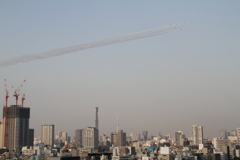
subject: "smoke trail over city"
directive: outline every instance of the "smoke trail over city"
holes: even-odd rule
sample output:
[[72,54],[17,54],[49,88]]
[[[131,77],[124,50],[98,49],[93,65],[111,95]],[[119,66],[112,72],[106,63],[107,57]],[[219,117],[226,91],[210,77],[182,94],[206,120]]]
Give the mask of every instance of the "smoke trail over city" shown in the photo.
[[98,47],[111,44],[128,41],[138,39],[154,36],[172,31],[179,29],[181,29],[182,25],[183,24],[173,24],[175,25],[171,25],[154,29],[148,30],[130,34],[112,38],[98,41],[90,43],[82,44],[74,46],[68,47],[63,48],[45,52],[37,54],[33,54],[27,55],[22,56],[6,60],[0,61],[0,67],[12,65],[16,64],[20,62],[27,62],[36,59],[43,59],[51,57],[58,56],[65,54],[70,54],[68,53],[76,52],[82,50],[91,48]]

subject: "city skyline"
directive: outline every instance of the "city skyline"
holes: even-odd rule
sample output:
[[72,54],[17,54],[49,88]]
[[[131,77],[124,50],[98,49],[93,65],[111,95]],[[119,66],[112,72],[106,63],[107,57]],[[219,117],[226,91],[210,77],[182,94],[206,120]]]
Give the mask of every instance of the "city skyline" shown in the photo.
[[99,133],[110,133],[116,130],[117,116],[119,119],[120,129],[127,133],[140,133],[147,130],[149,135],[157,135],[159,131],[164,135],[169,133],[173,138],[175,132],[181,130],[187,137],[191,136],[193,123],[204,127],[204,137],[212,138],[218,135],[221,129],[231,130],[240,127],[239,122],[240,68],[239,41],[240,33],[238,29],[240,25],[239,16],[240,12],[238,8],[240,2],[236,1],[230,3],[222,1],[200,2],[190,2],[186,3],[174,1],[174,3],[157,1],[148,2],[138,1],[124,2],[120,1],[114,2],[105,1],[97,2],[78,2],[50,1],[34,2],[24,1],[18,2],[0,1],[0,19],[2,23],[0,27],[0,61],[30,54],[36,54],[57,49],[100,40],[178,23],[186,22],[182,30],[147,38],[99,47],[47,59],[31,61],[10,66],[0,67],[0,104],[5,106],[5,97],[4,80],[6,78],[9,92],[9,105],[15,104],[15,100],[11,86],[18,87],[26,78],[26,81],[21,89],[21,94],[26,94],[24,106],[31,108],[31,114],[29,128],[33,128],[36,136],[41,136],[41,124],[55,124],[55,131],[67,131],[70,136],[74,135],[76,129],[81,129],[95,126],[95,107],[99,107]]

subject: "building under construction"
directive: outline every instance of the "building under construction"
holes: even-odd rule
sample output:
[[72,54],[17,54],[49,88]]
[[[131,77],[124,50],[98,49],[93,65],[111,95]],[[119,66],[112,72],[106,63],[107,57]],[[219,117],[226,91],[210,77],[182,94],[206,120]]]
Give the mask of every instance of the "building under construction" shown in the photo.
[[[26,146],[28,145],[29,131],[29,124],[30,112],[30,108],[25,107],[21,107],[21,105],[12,105],[9,107],[3,107],[3,118],[6,119],[5,115],[7,117],[6,134],[7,132],[5,143],[6,147],[10,150],[16,150],[17,152],[20,151],[21,147]],[[7,111],[7,115],[5,114]]]

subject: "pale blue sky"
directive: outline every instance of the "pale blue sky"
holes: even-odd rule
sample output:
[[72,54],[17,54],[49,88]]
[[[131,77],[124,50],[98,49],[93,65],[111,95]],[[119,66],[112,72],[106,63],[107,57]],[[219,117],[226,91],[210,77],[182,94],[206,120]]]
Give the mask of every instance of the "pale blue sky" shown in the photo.
[[[152,134],[156,136],[160,130],[163,134],[171,133],[172,137],[174,132],[180,130],[190,137],[192,124],[203,125],[205,137],[218,136],[220,129],[234,129],[239,126],[240,104],[239,100],[240,90],[240,31],[240,18],[239,1],[142,1],[61,1],[57,0],[47,1],[13,1],[1,0],[0,5],[0,60],[4,60],[27,54],[35,54],[56,49],[95,41],[136,32],[178,23],[185,22],[183,30],[142,39],[99,47],[48,59],[38,60],[0,68],[1,86],[0,104],[5,104],[4,78],[8,80],[8,85],[18,87],[25,78],[27,80],[22,90],[26,95],[26,106],[31,108],[30,127],[35,129],[36,136],[40,135],[41,124],[56,124],[56,131],[61,130],[73,135],[75,130],[89,126],[94,126],[94,110],[97,105],[99,110],[100,133],[104,132],[108,134],[116,129],[116,118],[118,113],[120,121],[120,128],[129,133],[137,133],[147,129]],[[14,104],[14,98],[10,95],[10,103]]]

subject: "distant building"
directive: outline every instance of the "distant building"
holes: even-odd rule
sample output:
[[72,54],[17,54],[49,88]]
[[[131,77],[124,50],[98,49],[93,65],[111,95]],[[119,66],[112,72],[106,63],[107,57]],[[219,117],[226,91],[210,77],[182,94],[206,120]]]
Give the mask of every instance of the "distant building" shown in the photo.
[[147,141],[148,133],[148,131],[142,131],[143,141]]
[[[8,115],[6,131],[7,133],[6,143],[6,147],[10,150],[20,151],[20,150],[22,146],[27,146],[28,142],[29,127],[30,109],[30,108],[25,107],[21,107],[21,105],[10,105],[12,106],[8,107]],[[6,115],[5,116],[6,107],[3,107],[3,114],[4,120]]]
[[4,127],[3,129],[4,125],[4,122],[2,121],[0,121],[0,148],[3,148],[4,132]]
[[240,128],[236,128],[237,135],[238,139],[238,143],[240,143]]
[[193,144],[196,145],[203,144],[203,126],[195,125],[193,125],[192,128],[192,132]]
[[179,132],[175,132],[176,145],[178,146],[182,145],[180,146],[184,146],[184,141],[186,137],[185,136],[183,132],[181,131],[177,131]]
[[79,148],[80,147],[83,145],[83,133],[84,129],[78,129],[76,130],[75,131],[75,142]]
[[61,139],[62,137],[62,131],[58,131],[58,139]]
[[34,129],[29,129],[29,133],[28,146],[34,146]]
[[64,144],[67,140],[68,135],[67,132],[62,132],[62,136],[61,139],[62,137],[62,141]]
[[98,149],[98,138],[99,140],[98,134],[99,136],[98,131],[99,130],[93,127],[88,127],[84,129],[83,134],[83,145],[85,148]]
[[42,143],[44,143],[44,145],[48,145],[52,147],[53,147],[54,143],[54,125],[52,124],[43,124],[42,127],[41,135],[42,139]]
[[229,153],[232,157],[234,156],[233,149],[232,144],[231,146],[231,141],[228,139],[224,139],[214,138],[213,140],[213,144],[215,149],[219,149],[221,151],[226,154],[228,153],[228,151],[227,147],[229,147],[229,152],[231,153]]
[[124,130],[119,130],[116,132],[112,132],[111,135],[111,142],[115,147],[124,146],[126,145],[126,133],[122,131]]

